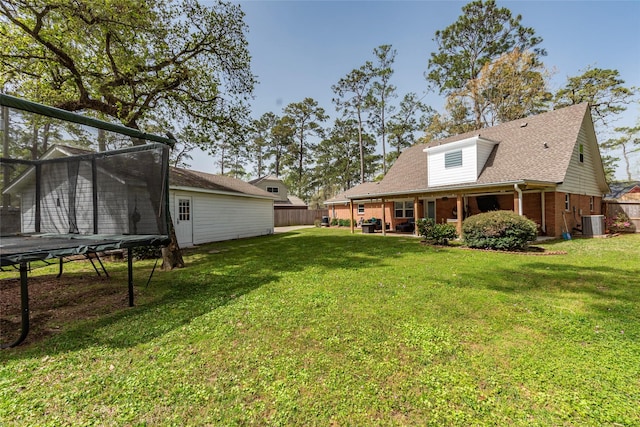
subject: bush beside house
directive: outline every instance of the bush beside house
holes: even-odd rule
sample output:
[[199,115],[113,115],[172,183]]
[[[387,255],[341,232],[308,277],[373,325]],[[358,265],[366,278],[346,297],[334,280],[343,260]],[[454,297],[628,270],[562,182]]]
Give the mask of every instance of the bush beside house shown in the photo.
[[426,219],[420,219],[417,221],[418,231],[421,236],[429,243],[441,245],[447,245],[449,241],[457,238],[458,237],[455,225],[446,223],[438,224],[431,217]]
[[468,246],[473,248],[477,248],[501,250],[523,250],[529,243],[537,238],[537,227],[536,223],[511,211],[492,211],[472,216],[466,219],[463,224],[463,239]]

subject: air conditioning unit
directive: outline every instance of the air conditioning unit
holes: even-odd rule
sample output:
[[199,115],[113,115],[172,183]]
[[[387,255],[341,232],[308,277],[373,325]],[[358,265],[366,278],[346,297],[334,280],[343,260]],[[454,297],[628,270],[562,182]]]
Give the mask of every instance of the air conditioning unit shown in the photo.
[[605,215],[589,215],[582,217],[582,232],[583,236],[587,237],[600,236],[605,234]]

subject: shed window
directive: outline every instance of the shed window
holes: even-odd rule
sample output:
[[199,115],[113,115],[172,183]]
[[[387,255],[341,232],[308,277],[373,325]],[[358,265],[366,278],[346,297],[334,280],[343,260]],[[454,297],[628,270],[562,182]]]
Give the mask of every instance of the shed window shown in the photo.
[[365,205],[363,204],[358,204],[357,211],[358,214],[360,215],[364,215],[365,211]]
[[279,188],[277,187],[267,187],[267,192],[274,193],[279,193]]
[[570,196],[569,194],[565,194],[565,211],[570,211]]
[[458,167],[462,166],[462,150],[455,150],[457,151],[453,151],[445,153],[445,168],[449,168]]
[[190,221],[190,199],[179,199],[178,206],[178,220],[181,221]]
[[404,202],[395,202],[394,204],[395,218],[410,218],[414,217],[413,201],[406,201]]

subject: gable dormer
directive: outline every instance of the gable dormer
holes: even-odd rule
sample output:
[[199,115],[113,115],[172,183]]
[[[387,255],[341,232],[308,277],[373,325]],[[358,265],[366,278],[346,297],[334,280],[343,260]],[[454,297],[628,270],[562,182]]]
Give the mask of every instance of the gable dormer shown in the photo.
[[428,187],[476,182],[482,170],[494,147],[499,143],[479,136],[477,136],[441,145],[426,148],[427,157]]
[[276,176],[272,175],[268,175],[251,181],[249,183],[270,193],[273,195],[276,201],[288,201],[288,189],[284,182]]

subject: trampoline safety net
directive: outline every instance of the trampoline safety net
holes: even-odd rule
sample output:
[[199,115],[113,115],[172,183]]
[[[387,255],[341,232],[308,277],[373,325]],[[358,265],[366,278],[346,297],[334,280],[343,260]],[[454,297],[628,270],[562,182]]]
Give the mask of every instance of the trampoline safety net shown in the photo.
[[[123,235],[167,235],[166,202],[167,147],[160,144],[154,144],[129,149],[35,161],[14,161],[0,160],[4,170],[22,171],[2,192],[11,196],[14,217],[19,212],[19,217],[7,222],[2,235],[33,233]],[[9,228],[9,222],[13,222],[13,228]]]
[[[86,118],[66,112],[62,119],[6,106],[7,102],[3,102],[0,134],[3,144],[0,172],[2,176],[2,207],[0,211],[1,236],[10,236],[38,233],[90,235],[168,235],[168,165],[169,147],[163,143],[145,141],[146,134],[131,136],[117,132],[122,128],[135,133],[135,130],[91,119],[89,124],[107,125],[108,130],[85,124],[70,122],[68,118]],[[116,146],[128,145],[128,148],[96,152],[101,140]],[[11,101],[16,99],[2,95],[1,101]],[[34,151],[40,155],[33,161]]]

